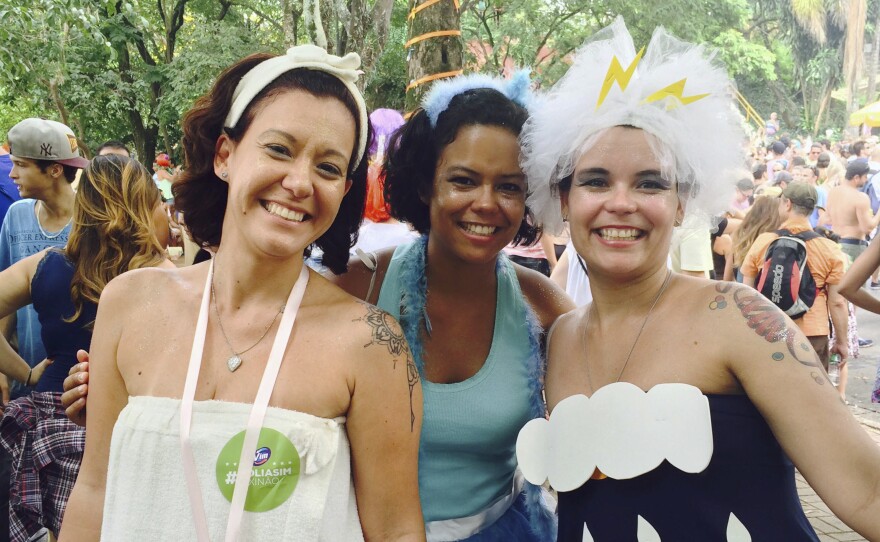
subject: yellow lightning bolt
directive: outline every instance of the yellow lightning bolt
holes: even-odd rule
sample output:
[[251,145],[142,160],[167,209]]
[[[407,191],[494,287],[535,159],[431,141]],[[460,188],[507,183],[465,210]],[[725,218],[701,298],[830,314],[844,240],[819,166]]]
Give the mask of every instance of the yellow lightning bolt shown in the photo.
[[624,70],[617,57],[613,57],[610,65],[604,79],[596,106],[597,111],[607,96],[611,88],[612,84],[616,81],[623,92],[624,92],[645,50],[643,46],[629,66]]
[[667,110],[674,109],[680,105],[688,105],[710,95],[708,94],[701,94],[689,96],[683,96],[684,89],[686,82],[685,78],[666,87],[655,92],[642,101],[643,104],[651,103],[669,98],[675,98],[675,100],[667,100],[666,105]]

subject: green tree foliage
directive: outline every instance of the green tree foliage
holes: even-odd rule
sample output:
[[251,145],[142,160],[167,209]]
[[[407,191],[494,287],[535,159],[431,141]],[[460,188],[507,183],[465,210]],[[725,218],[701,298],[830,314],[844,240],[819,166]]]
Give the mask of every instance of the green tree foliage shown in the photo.
[[173,0],[169,3],[126,0],[11,0],[0,12],[5,24],[0,27],[0,88],[7,89],[0,97],[1,116],[14,122],[32,114],[65,121],[82,139],[82,147],[87,150],[107,139],[120,139],[134,147],[143,161],[149,165],[157,152],[172,152],[180,135],[179,118],[222,68],[243,55],[260,50],[279,50],[282,32],[256,13],[260,6],[245,8],[204,0]]
[[[280,52],[289,45],[314,41],[323,34],[330,50],[339,55],[354,49],[365,54],[365,95],[370,106],[403,108],[407,75],[408,0],[3,0],[0,13],[0,138],[19,119],[36,114],[68,123],[81,136],[83,149],[94,148],[106,139],[121,139],[135,148],[144,162],[150,163],[157,152],[170,152],[179,161],[180,118],[223,68],[244,55],[259,51]],[[467,70],[498,74],[512,67],[530,67],[538,84],[546,89],[566,71],[571,55],[589,35],[623,14],[638,46],[646,44],[658,24],[683,39],[703,42],[715,47],[742,92],[763,116],[779,111],[785,128],[814,131],[841,124],[846,107],[831,97],[833,90],[843,85],[843,48],[847,18],[838,0],[666,0],[662,2],[639,0],[461,0],[461,27],[466,49]],[[880,0],[867,0],[870,21],[880,9]],[[867,29],[873,38],[873,23]]]
[[655,27],[661,25],[673,34],[685,40],[709,43],[720,49],[721,56],[734,75],[743,74],[754,77],[772,77],[774,56],[762,43],[749,40],[742,32],[750,13],[745,0],[669,0],[662,2],[646,2],[639,0],[612,0],[601,2],[589,0],[479,0],[463,3],[462,31],[471,51],[471,64],[482,70],[498,73],[511,65],[532,67],[538,80],[545,86],[554,83],[565,71],[569,54],[576,50],[590,34],[611,23],[618,14],[623,16],[637,44],[646,45]]

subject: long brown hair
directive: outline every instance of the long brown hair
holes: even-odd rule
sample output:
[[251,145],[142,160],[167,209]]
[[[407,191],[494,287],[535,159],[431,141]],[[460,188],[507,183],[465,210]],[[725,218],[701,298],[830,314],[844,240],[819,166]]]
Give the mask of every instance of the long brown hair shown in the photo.
[[744,259],[755,240],[760,234],[777,230],[782,223],[782,219],[779,210],[779,198],[770,196],[759,196],[743,220],[740,226],[733,236],[734,247],[733,251],[734,267],[740,268]]
[[82,312],[84,303],[89,302],[97,304],[102,290],[112,279],[128,270],[159,265],[164,259],[164,252],[160,246],[154,232],[153,210],[161,200],[159,191],[145,167],[135,160],[116,155],[106,155],[95,157],[83,171],[75,198],[72,227],[65,253],[75,268],[71,282],[71,299],[76,310],[70,321],[76,320]]

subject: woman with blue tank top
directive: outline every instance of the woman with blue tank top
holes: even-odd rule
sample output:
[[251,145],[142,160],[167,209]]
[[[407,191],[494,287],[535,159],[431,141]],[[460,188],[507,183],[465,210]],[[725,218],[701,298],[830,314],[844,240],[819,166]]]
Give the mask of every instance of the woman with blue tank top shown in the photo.
[[[412,350],[422,384],[424,413],[419,452],[419,491],[428,541],[554,541],[556,521],[541,489],[523,482],[516,469],[515,442],[518,429],[531,418],[544,417],[541,333],[574,304],[542,274],[512,264],[501,252],[510,242],[534,242],[539,232],[529,223],[525,199],[527,188],[519,163],[518,135],[528,115],[524,106],[529,82],[521,75],[508,83],[486,77],[464,77],[437,84],[419,109],[389,144],[385,188],[393,217],[411,224],[424,236],[410,244],[379,252],[365,262],[353,260],[347,273],[336,276],[334,281],[349,293],[376,304],[399,319]],[[81,408],[87,390],[81,373],[68,377],[65,400],[73,412]],[[376,341],[393,340],[378,333]]]
[[525,203],[527,185],[519,165],[518,135],[528,115],[525,105],[529,81],[522,73],[508,83],[482,76],[462,77],[436,84],[419,109],[392,140],[386,166],[385,192],[393,217],[412,224],[423,236],[414,242],[355,261],[348,272],[336,279],[351,294],[361,296],[398,318],[414,355],[422,379],[424,413],[419,455],[419,488],[428,541],[554,541],[556,523],[539,487],[524,484],[518,473],[514,447],[517,431],[526,421],[546,414],[542,397],[543,375],[540,335],[560,315],[574,307],[563,292],[540,273],[512,264],[501,250],[510,243],[534,243],[540,232],[530,224]]
[[42,327],[41,336],[48,358],[29,372],[7,341],[0,335],[0,368],[6,373],[36,387],[31,395],[12,401],[6,409],[0,424],[0,442],[14,458],[10,499],[10,541],[32,540],[47,529],[57,535],[69,493],[77,476],[84,446],[84,430],[67,420],[60,399],[63,381],[76,361],[76,351],[89,348],[99,298],[103,287],[116,276],[130,269],[157,266],[174,266],[165,257],[156,233],[169,227],[162,212],[159,192],[145,168],[136,161],[114,155],[96,157],[84,170],[74,202],[73,226],[65,249],[50,249],[29,257],[0,273],[0,315],[4,316],[29,303],[33,303]]
[[520,434],[516,447],[524,477],[537,484],[548,480],[559,493],[559,541],[818,541],[801,507],[795,482],[795,466],[833,511],[868,540],[880,540],[880,451],[839,399],[809,342],[796,324],[760,293],[738,284],[671,273],[666,262],[673,230],[688,214],[698,220],[719,215],[729,201],[743,159],[741,118],[735,112],[728,75],[701,46],[683,43],[657,28],[647,48],[638,53],[621,18],[584,44],[567,75],[534,112],[523,134],[523,166],[533,189],[528,202],[547,229],[558,231],[567,219],[573,244],[589,272],[593,302],[560,318],[549,337],[546,393],[550,418],[530,421]]

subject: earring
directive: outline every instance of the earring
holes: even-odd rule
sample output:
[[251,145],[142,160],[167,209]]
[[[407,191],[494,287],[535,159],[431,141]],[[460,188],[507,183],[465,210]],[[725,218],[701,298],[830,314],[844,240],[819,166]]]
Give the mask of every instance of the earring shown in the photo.
[[225,180],[228,178],[228,173],[227,171],[223,171],[222,173],[221,171],[220,177]]
[[681,226],[683,222],[682,218],[676,217],[674,221],[674,226],[677,227]]

